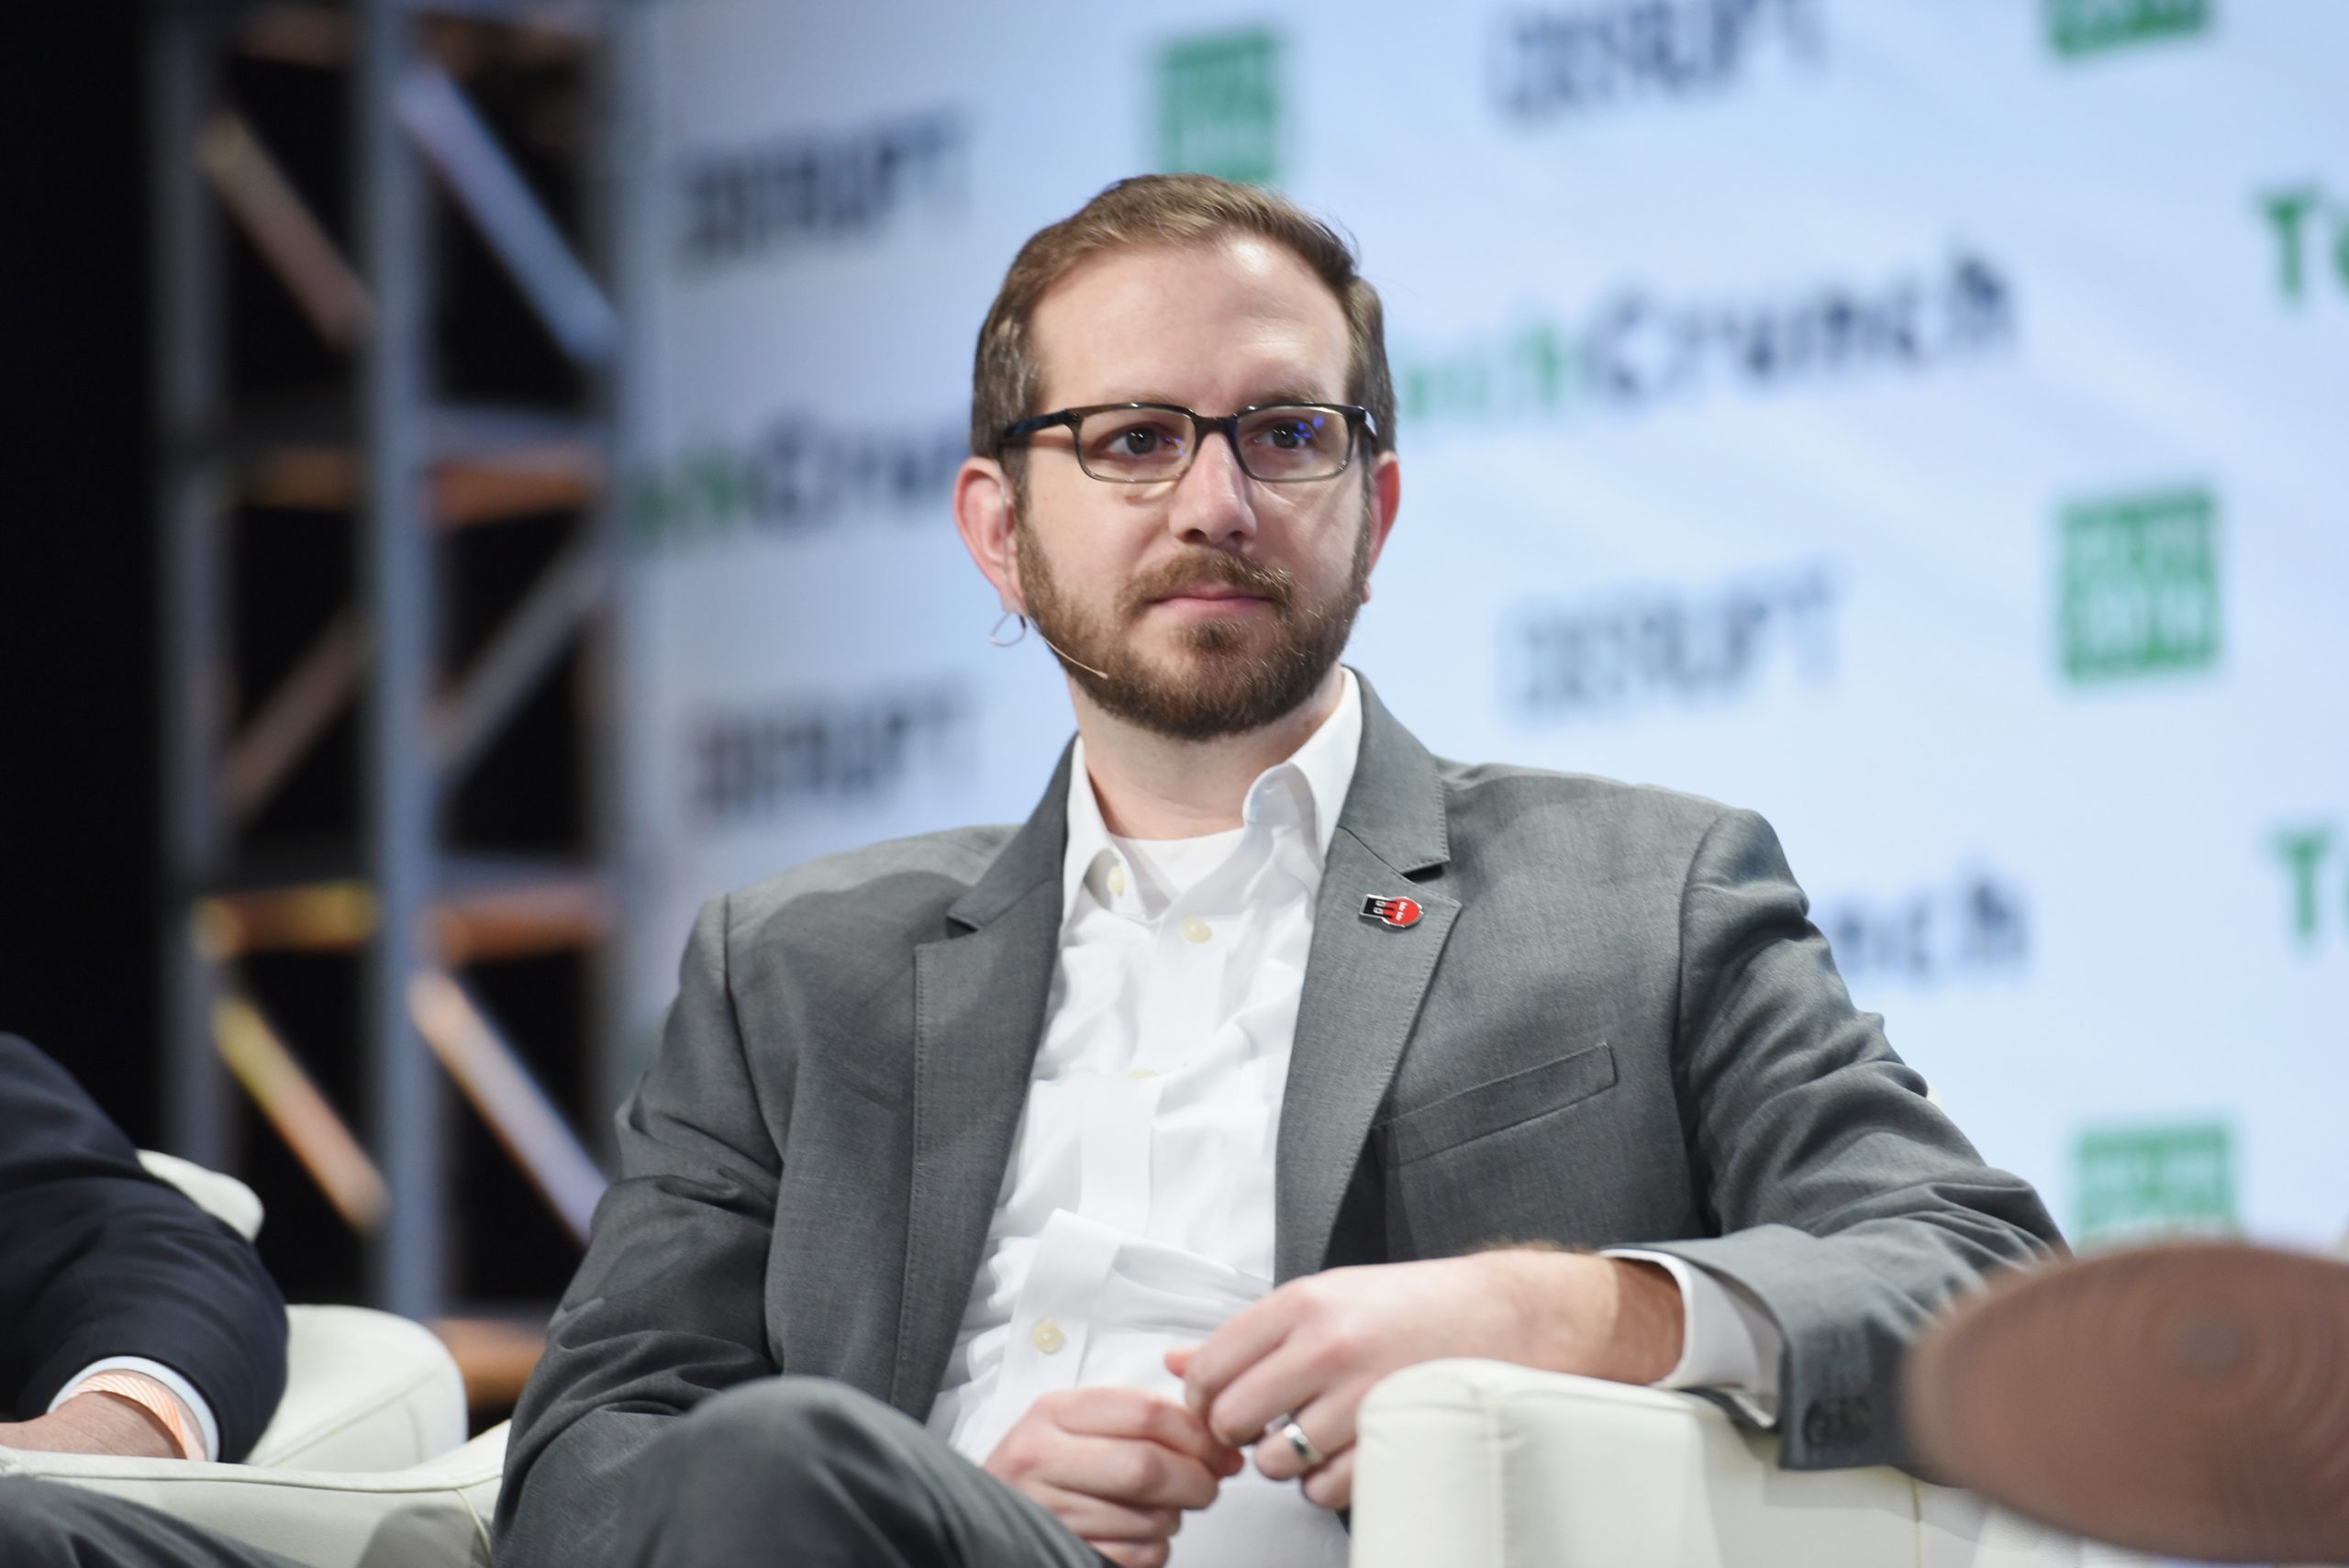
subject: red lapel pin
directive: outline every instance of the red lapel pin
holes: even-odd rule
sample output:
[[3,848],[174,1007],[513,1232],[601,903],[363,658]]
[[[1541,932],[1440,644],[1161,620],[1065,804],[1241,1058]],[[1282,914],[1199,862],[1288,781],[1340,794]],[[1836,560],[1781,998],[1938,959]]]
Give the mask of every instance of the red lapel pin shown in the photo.
[[1408,897],[1383,897],[1373,895],[1365,897],[1360,913],[1364,917],[1378,920],[1396,929],[1408,928],[1417,923],[1423,913],[1421,906]]

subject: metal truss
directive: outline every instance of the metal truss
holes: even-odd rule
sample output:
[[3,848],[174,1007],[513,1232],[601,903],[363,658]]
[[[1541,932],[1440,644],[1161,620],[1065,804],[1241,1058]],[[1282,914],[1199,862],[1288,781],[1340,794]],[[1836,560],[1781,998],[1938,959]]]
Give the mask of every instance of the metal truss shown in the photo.
[[[605,1176],[484,1000],[468,970],[520,954],[581,954],[589,1029],[562,1051],[579,1104],[609,1106],[620,1092],[615,967],[604,951],[617,908],[613,531],[607,520],[618,317],[598,272],[607,256],[601,6],[481,0],[362,0],[353,4],[161,4],[150,9],[151,170],[156,252],[167,882],[161,942],[167,993],[173,1147],[205,1164],[230,1166],[240,1086],[344,1223],[364,1239],[365,1275],[354,1294],[414,1318],[442,1318],[465,1299],[451,1263],[475,1217],[451,1183],[452,1118],[476,1115],[565,1230],[581,1239]],[[559,666],[573,671],[582,839],[574,853],[458,851],[448,840],[448,803]],[[513,298],[573,368],[578,395],[540,407],[457,402],[440,388],[434,343],[437,295],[458,225],[504,269]],[[239,700],[232,584],[270,565],[244,517],[255,506],[340,520],[354,542],[353,594],[272,689]],[[574,171],[584,213],[565,231],[468,91],[467,67],[518,46],[587,83]],[[254,58],[329,75],[343,102],[342,215],[304,192],[232,90],[233,68]],[[293,398],[249,396],[231,373],[239,339],[226,258],[239,237],[340,369],[336,386]],[[573,514],[566,540],[460,669],[442,654],[461,533]],[[355,834],[287,848],[251,831],[298,770],[357,717]],[[252,982],[256,959],[288,952],[352,954],[349,1033],[289,1038]],[[334,1105],[315,1068],[362,1062]]]

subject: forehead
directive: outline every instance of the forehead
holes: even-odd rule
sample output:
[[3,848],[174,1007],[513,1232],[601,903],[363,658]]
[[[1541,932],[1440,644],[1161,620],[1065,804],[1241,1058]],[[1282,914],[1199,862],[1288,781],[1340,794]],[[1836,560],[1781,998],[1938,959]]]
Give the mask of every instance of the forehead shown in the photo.
[[1347,320],[1335,295],[1304,261],[1284,247],[1250,235],[1198,244],[1115,250],[1088,258],[1057,282],[1039,302],[1030,322],[1030,341],[1041,378],[1041,409],[1103,402],[1168,399],[1215,413],[1268,397],[1308,395],[1330,400],[1343,395],[1348,350]]

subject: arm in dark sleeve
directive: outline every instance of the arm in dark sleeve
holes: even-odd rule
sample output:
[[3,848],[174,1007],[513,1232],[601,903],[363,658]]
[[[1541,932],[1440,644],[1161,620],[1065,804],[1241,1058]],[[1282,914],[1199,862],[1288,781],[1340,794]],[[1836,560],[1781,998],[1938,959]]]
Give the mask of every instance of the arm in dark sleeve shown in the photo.
[[547,1348],[517,1409],[497,1512],[495,1557],[502,1568],[538,1568],[605,1560],[614,1540],[618,1505],[634,1458],[705,1397],[777,1370],[767,1349],[763,1284],[782,1160],[762,1115],[728,987],[728,901],[723,896],[704,906],[685,955],[680,984],[652,1069],[618,1114],[621,1173],[596,1209],[586,1255],[549,1325]]
[[39,1416],[68,1378],[95,1361],[118,1354],[145,1357],[178,1371],[205,1396],[218,1427],[222,1460],[240,1459],[259,1437],[284,1389],[287,1324],[283,1298],[250,1245],[178,1192],[146,1173],[131,1144],[65,1071],[18,1037],[0,1034],[0,1397],[13,1419]]
[[1786,1338],[1779,1384],[1783,1462],[1790,1468],[1823,1468],[1904,1462],[1898,1363],[1921,1325],[1993,1270],[2030,1262],[2062,1246],[2057,1229],[2034,1190],[2020,1178],[1986,1165],[1885,1040],[1881,1018],[1855,1010],[1770,828],[1752,812],[1727,812],[1709,828],[1692,861],[1683,895],[1677,1063],[1695,1170],[1723,1233],[1713,1239],[1653,1245],[1746,1287],[1771,1313]]

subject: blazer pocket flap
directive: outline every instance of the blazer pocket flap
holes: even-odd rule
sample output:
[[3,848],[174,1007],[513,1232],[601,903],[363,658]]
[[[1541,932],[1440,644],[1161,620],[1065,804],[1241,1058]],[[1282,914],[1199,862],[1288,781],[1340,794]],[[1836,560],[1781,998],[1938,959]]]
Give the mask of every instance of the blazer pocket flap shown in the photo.
[[1567,1106],[1612,1087],[1618,1076],[1611,1045],[1602,1042],[1452,1095],[1392,1118],[1385,1129],[1391,1162],[1402,1165]]

